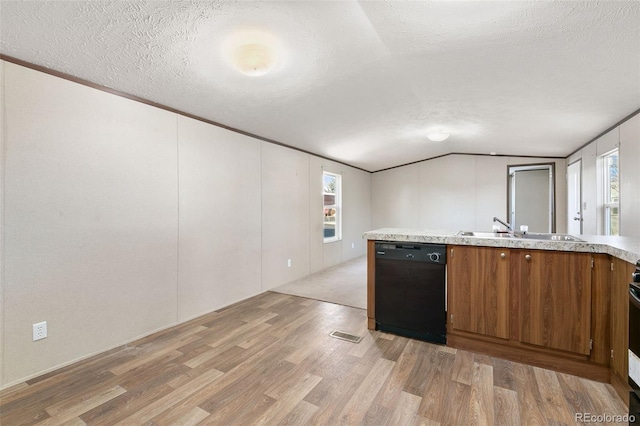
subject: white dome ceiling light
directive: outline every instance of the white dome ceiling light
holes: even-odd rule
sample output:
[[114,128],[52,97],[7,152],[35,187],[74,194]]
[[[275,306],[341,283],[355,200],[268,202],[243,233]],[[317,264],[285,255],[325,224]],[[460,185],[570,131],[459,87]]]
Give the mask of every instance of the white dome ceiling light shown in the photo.
[[225,42],[223,48],[223,55],[230,66],[243,74],[253,77],[261,76],[266,74],[273,70],[276,66],[282,64],[283,54],[283,50],[280,41],[273,35],[263,30],[251,29],[238,31],[229,36]]
[[445,132],[441,129],[437,129],[437,130],[431,132],[427,134],[427,138],[432,141],[436,142],[440,142],[446,140],[450,135],[449,133]]
[[261,76],[269,72],[274,66],[276,59],[273,50],[268,45],[256,43],[250,43],[238,46],[233,51],[233,61],[236,69],[242,73],[249,76]]

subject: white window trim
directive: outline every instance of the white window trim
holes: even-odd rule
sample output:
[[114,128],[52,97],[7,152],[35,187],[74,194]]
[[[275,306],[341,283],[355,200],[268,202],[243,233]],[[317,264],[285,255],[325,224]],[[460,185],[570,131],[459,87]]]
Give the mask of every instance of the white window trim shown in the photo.
[[[608,202],[610,189],[609,172],[606,159],[614,153],[618,153],[618,172],[619,174],[619,150],[616,146],[616,148],[605,153],[599,157],[600,163],[600,171],[599,175],[601,176],[601,195],[600,199],[602,216],[602,226],[601,230],[603,235],[611,235],[611,227],[609,211],[613,208],[618,208],[618,220],[620,220],[619,213],[620,215],[620,201],[618,198],[618,202]],[[618,183],[620,182],[620,177],[618,174]]]
[[[336,212],[336,223],[335,236],[326,238],[323,235],[323,243],[331,243],[343,240],[342,239],[342,199],[341,195],[342,191],[342,183],[341,178],[343,177],[339,174],[326,171],[323,171],[322,181],[323,189],[323,210],[327,207],[335,208]],[[324,203],[324,176],[326,175],[334,176],[336,180],[335,205],[325,206]],[[323,233],[324,231],[324,219],[323,221]]]

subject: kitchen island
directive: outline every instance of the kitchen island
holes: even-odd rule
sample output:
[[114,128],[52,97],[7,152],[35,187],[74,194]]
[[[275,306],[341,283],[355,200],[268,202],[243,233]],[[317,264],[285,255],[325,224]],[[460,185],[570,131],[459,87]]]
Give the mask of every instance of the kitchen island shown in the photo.
[[458,231],[385,228],[364,233],[368,242],[368,327],[375,330],[375,245],[376,241],[445,244],[447,248],[447,345],[581,376],[613,384],[621,398],[627,402],[629,388],[626,383],[628,367],[628,283],[640,254],[640,239],[624,237],[580,236],[583,241],[555,241],[519,238],[505,234],[479,237],[459,235]]

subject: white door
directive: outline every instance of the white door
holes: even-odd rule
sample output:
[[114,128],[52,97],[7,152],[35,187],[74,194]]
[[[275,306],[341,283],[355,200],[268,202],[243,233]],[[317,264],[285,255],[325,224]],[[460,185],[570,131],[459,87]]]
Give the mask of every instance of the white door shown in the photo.
[[582,234],[582,221],[581,198],[581,159],[567,166],[567,182],[568,186],[567,191],[567,222],[568,234],[574,235],[578,235]]

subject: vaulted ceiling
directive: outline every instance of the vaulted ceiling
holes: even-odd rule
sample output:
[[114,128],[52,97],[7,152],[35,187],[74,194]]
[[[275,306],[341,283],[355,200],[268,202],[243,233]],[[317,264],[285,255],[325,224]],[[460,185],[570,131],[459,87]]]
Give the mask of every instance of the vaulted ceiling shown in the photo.
[[[7,56],[63,73],[366,170],[374,171],[453,152],[564,157],[640,107],[640,1],[281,1],[0,1],[0,52]],[[224,45],[240,30],[259,30],[278,46],[275,68],[263,76],[250,77],[230,67]],[[443,142],[431,142],[425,135],[439,127],[452,135]]]

